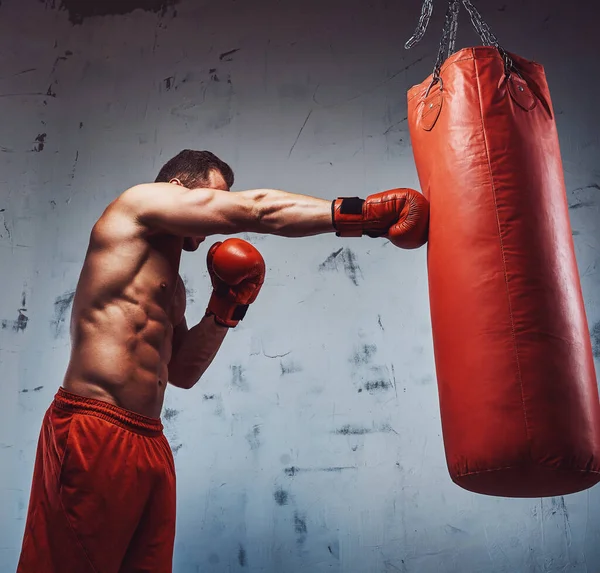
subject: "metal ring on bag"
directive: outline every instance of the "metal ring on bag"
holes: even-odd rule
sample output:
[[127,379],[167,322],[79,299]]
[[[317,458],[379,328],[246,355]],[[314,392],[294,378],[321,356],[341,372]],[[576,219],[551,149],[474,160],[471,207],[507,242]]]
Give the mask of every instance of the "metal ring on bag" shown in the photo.
[[440,91],[443,91],[443,81],[441,77],[442,76],[435,76],[435,74],[432,80],[427,89],[424,97],[427,98],[429,94],[431,89],[435,83],[440,83]]

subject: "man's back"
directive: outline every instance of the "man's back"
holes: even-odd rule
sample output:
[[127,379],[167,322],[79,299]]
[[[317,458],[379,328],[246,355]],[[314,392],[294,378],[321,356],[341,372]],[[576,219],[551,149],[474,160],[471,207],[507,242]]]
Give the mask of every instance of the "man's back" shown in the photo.
[[[182,238],[163,234],[152,234],[136,221],[135,214],[121,197],[110,205],[93,228],[88,249],[75,296],[71,322],[72,352],[63,387],[67,390],[80,395],[103,400],[150,417],[159,417],[168,376],[168,364],[171,354],[173,323],[182,318],[172,316],[171,308],[177,283]],[[183,308],[178,308],[178,314],[182,314]]]

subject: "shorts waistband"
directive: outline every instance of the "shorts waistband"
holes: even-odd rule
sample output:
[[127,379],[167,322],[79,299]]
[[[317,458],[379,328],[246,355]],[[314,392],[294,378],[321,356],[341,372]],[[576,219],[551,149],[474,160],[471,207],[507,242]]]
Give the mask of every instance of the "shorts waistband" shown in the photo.
[[133,432],[149,436],[161,436],[164,428],[160,419],[148,417],[100,400],[95,399],[82,396],[68,392],[61,387],[58,391],[54,398],[53,405],[58,408],[76,414],[91,415],[113,423]]

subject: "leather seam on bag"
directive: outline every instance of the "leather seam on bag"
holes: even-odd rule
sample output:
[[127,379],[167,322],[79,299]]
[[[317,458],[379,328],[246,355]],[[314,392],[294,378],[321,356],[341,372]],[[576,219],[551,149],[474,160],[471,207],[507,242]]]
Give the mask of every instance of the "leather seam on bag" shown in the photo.
[[489,147],[484,125],[484,115],[482,105],[482,94],[480,80],[478,70],[476,70],[475,78],[476,76],[481,122],[481,128],[485,149],[488,168],[494,203],[500,247],[502,258],[504,278],[509,309],[511,332],[513,340],[513,345],[516,361],[517,372],[520,389],[526,435],[529,449],[529,454],[531,459],[531,437],[524,397],[523,383],[518,346],[514,322],[514,318],[507,272],[506,254],[501,232],[501,227],[498,212],[496,189],[490,159]]
[[[480,474],[511,469],[517,469],[523,467],[520,465],[511,465],[509,466],[504,466],[488,469],[476,470],[464,473],[458,473],[454,475],[460,478]],[[562,471],[566,471],[571,473],[576,472],[588,474],[595,474],[600,475],[600,471],[592,470],[586,470],[568,467],[566,468],[557,468],[544,464],[540,464],[537,462],[532,462],[535,464],[544,468],[544,469],[558,472]]]

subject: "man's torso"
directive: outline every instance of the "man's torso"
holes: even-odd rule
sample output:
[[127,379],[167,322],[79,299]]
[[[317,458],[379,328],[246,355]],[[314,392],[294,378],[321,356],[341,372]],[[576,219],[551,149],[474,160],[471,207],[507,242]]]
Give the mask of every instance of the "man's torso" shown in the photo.
[[[103,400],[150,417],[159,417],[168,378],[168,364],[171,357],[173,326],[181,320],[185,304],[173,304],[175,291],[185,301],[184,288],[178,273],[182,242],[180,238],[164,234],[151,234],[138,223],[133,215],[121,206],[118,199],[105,212],[94,227],[74,300],[71,323],[72,349],[70,362],[63,384],[65,390],[81,395]],[[175,308],[180,316],[172,316]]]

